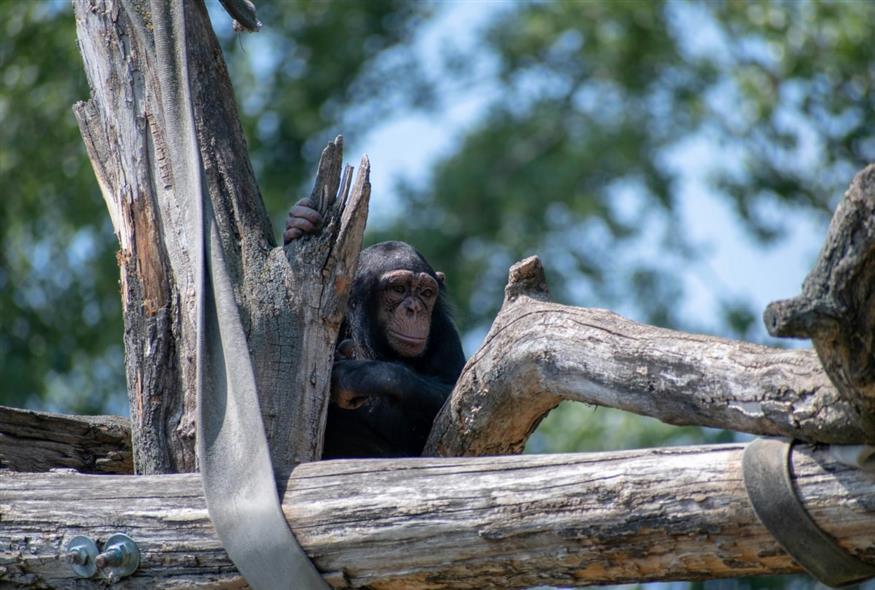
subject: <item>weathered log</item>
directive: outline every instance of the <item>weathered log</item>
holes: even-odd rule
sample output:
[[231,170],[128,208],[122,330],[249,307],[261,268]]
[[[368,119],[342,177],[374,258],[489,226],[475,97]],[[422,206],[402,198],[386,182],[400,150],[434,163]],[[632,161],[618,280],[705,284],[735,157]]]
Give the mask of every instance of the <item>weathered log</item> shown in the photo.
[[164,86],[156,72],[168,70],[156,51],[155,27],[148,3],[125,0],[74,0],[79,45],[92,91],[91,99],[74,107],[81,132],[120,244],[121,291],[124,311],[127,380],[132,419],[135,465],[138,474],[189,471],[195,469],[196,286],[193,245],[186,223],[199,192],[186,184],[182,154],[176,145],[179,134],[195,126],[204,181],[222,243],[222,254],[231,274],[253,364],[274,466],[278,469],[319,457],[334,345],[361,242],[369,196],[368,163],[363,159],[355,189],[334,202],[341,184],[342,144],[340,138],[325,148],[314,190],[328,223],[323,233],[279,248],[252,173],[226,67],[202,1],[185,2],[187,57],[194,121],[181,120],[177,91],[189,80],[173,80]]
[[[655,580],[695,580],[801,571],[765,531],[749,505],[741,478],[741,444],[603,453],[485,458],[336,461],[304,464],[295,469],[285,488],[284,510],[296,536],[332,585],[338,588],[472,589],[521,588],[540,585],[575,586]],[[71,537],[80,533],[101,540],[119,529],[135,538],[144,556],[140,570],[123,584],[125,588],[234,588],[243,586],[210,526],[197,475],[125,476],[0,473],[0,581],[26,587],[97,588],[103,585],[75,580],[69,566],[58,558]],[[875,559],[875,476],[835,463],[827,452],[797,445],[792,465],[801,499],[815,520],[848,551],[864,559]]]
[[866,419],[867,433],[875,433],[875,165],[871,165],[857,174],[834,214],[824,246],[814,267],[804,281],[801,294],[795,298],[771,303],[764,312],[764,322],[771,335],[784,337],[811,338],[826,371],[842,395],[852,403]]
[[133,473],[130,422],[125,418],[114,416],[73,416],[31,411],[0,406],[0,468],[17,471],[42,472],[57,468],[69,468],[84,473]]
[[450,398],[438,416],[424,454],[443,456],[495,455],[521,452],[526,440],[543,417],[563,399],[613,407],[657,418],[669,424],[708,426],[765,435],[779,435],[814,442],[850,444],[875,441],[875,433],[868,428],[871,419],[835,389],[813,351],[778,349],[720,338],[685,333],[634,323],[606,310],[578,308],[549,303],[541,262],[535,256],[512,266],[503,305],[480,349],[470,358]]

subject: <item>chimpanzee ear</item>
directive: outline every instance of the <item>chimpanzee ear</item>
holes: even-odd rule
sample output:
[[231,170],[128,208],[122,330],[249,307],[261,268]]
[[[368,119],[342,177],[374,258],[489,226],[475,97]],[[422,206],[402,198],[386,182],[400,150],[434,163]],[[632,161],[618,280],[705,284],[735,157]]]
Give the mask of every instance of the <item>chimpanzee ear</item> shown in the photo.
[[440,285],[445,286],[446,284],[446,276],[443,272],[437,271],[435,274]]

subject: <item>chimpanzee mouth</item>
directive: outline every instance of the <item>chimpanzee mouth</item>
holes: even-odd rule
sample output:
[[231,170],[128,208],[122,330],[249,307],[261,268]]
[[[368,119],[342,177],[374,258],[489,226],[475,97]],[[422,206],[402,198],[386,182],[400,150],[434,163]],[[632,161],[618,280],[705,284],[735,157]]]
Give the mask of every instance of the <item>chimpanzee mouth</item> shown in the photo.
[[421,337],[404,334],[400,332],[390,329],[389,332],[393,337],[407,344],[414,345],[420,345],[426,341],[426,337]]

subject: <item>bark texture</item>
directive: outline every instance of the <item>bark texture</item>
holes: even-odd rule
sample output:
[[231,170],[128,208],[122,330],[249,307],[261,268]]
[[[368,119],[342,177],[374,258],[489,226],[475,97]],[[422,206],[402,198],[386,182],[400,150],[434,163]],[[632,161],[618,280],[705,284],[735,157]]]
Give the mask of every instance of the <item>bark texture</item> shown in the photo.
[[[179,88],[164,88],[155,74],[162,66],[156,55],[154,24],[148,3],[131,0],[74,0],[79,44],[92,92],[91,100],[77,104],[74,110],[120,244],[118,256],[124,314],[127,375],[133,430],[135,465],[137,473],[163,473],[195,470],[195,401],[196,299],[192,236],[185,231],[194,193],[174,166],[180,161],[169,130],[185,128],[169,107]],[[335,198],[341,185],[342,142],[339,138],[325,149],[314,189],[330,222],[325,232],[284,248],[277,245],[251,169],[227,71],[202,1],[186,2],[188,62],[196,129],[205,183],[221,235],[223,254],[237,289],[235,293],[247,335],[274,465],[279,469],[320,456],[333,347],[361,242],[369,194],[368,163],[364,158],[353,193],[349,174],[340,199]]]
[[875,441],[867,426],[869,418],[834,388],[813,351],[776,349],[725,339],[685,333],[638,324],[605,310],[572,307],[550,303],[541,262],[534,256],[511,267],[504,303],[482,347],[470,358],[452,394],[436,420],[424,454],[442,456],[496,455],[521,452],[527,439],[543,417],[563,399],[613,407],[657,418],[669,424],[707,426],[766,435],[780,435],[808,441],[849,444]]
[[834,214],[824,246],[814,267],[803,283],[801,294],[795,298],[771,303],[764,312],[764,322],[771,335],[798,338],[811,338],[826,371],[838,389],[866,418],[864,425],[870,437],[875,436],[875,165],[871,165],[857,174]]
[[73,469],[82,473],[133,473],[130,424],[126,418],[111,416],[83,416],[63,415],[17,409],[0,406],[0,469],[9,469],[15,471],[42,472],[59,468]]
[[[540,585],[575,586],[655,580],[693,580],[800,571],[756,519],[745,493],[741,477],[742,444],[640,450],[612,453],[431,460],[331,461],[299,465],[285,486],[284,510],[297,538],[335,588],[414,589],[481,589],[522,588]],[[143,554],[141,569],[121,586],[129,589],[236,588],[244,586],[212,531],[197,475],[139,476],[88,476],[72,474],[0,474],[0,581],[25,587],[100,588],[103,582],[75,580],[69,567],[58,557],[71,537],[81,533],[101,540],[120,529],[134,537]],[[793,457],[793,471],[801,499],[814,519],[850,553],[875,561],[875,476],[835,463],[826,452],[799,445]]]

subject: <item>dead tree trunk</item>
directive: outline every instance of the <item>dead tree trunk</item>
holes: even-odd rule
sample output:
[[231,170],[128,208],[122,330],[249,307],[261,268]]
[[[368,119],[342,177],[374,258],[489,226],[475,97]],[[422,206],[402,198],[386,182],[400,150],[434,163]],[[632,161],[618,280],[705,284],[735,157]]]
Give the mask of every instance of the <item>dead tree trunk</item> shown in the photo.
[[[78,36],[92,95],[90,100],[76,105],[75,113],[118,238],[124,316],[127,375],[136,473],[163,473],[194,470],[196,305],[193,238],[185,230],[194,192],[174,169],[173,142],[166,135],[172,114],[161,106],[173,97],[174,88],[162,88],[158,80],[153,22],[147,3],[106,0],[74,0]],[[195,123],[205,181],[220,232],[224,257],[235,282],[235,294],[247,336],[273,461],[277,469],[320,457],[333,348],[361,241],[369,195],[368,164],[364,158],[354,192],[347,201],[345,192],[334,202],[341,187],[342,143],[339,139],[325,149],[313,191],[329,222],[321,235],[278,248],[251,169],[227,71],[202,1],[185,2],[189,63]]]

